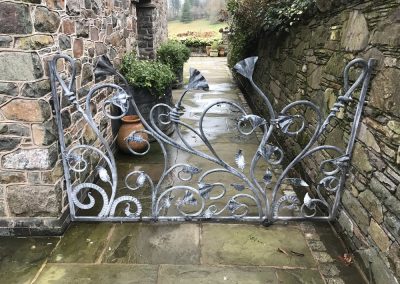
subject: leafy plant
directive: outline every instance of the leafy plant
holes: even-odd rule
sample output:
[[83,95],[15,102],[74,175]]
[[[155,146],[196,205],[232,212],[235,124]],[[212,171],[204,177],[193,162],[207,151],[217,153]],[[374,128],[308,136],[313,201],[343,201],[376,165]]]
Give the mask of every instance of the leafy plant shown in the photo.
[[190,55],[190,49],[183,44],[177,41],[170,40],[165,43],[161,44],[160,48],[157,51],[157,59],[162,63],[168,65],[175,74],[179,74],[180,73],[185,62],[189,59]]
[[169,66],[164,64],[160,62],[147,60],[137,60],[135,52],[130,52],[123,57],[121,68],[121,72],[126,78],[128,82],[132,87],[137,88],[144,88],[149,90],[153,95],[157,96],[161,96],[165,91],[172,83],[175,79],[175,75],[169,67]]
[[211,46],[211,49],[214,50],[218,50],[219,49],[219,45],[217,41],[214,41]]
[[231,41],[228,62],[231,67],[239,61],[245,58],[256,44],[257,39],[260,33],[265,32],[283,32],[288,31],[290,27],[303,19],[305,14],[314,8],[315,0],[228,0],[227,5],[230,16],[230,28],[231,34],[230,39]]

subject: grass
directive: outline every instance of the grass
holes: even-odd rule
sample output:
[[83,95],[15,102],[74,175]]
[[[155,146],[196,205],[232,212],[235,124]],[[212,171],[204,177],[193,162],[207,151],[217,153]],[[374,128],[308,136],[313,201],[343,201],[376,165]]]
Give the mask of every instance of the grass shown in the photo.
[[214,36],[218,36],[219,34],[219,29],[227,26],[227,24],[225,23],[211,24],[208,20],[204,19],[200,19],[202,20],[196,20],[189,23],[183,23],[179,21],[172,21],[168,22],[169,37],[171,38],[176,37],[177,34],[184,33],[189,31],[194,32],[207,32],[211,31],[216,32]]

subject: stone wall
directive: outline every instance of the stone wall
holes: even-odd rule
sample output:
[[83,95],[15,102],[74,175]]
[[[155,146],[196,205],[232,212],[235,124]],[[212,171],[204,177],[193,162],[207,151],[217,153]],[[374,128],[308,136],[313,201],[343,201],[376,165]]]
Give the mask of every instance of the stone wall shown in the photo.
[[[116,66],[126,51],[137,48],[137,25],[136,6],[138,1],[124,0],[42,0],[7,1],[0,0],[0,235],[56,234],[61,233],[68,221],[68,205],[63,180],[63,171],[59,155],[58,137],[51,104],[50,84],[48,76],[48,62],[58,51],[76,58],[78,69],[76,88],[79,98],[83,100],[90,88],[95,82],[92,69],[99,55],[107,54]],[[63,105],[62,118],[65,130],[67,142],[82,134],[81,140],[90,139],[94,136],[82,126],[82,118],[74,108]],[[58,67],[59,72],[68,73],[69,68],[61,61]],[[98,105],[107,97],[106,93],[96,97],[94,102]],[[96,119],[103,119],[97,115]]]
[[[376,283],[397,283],[400,278],[400,90],[400,6],[399,0],[373,1],[343,1],[317,1],[318,10],[301,24],[291,28],[289,33],[278,35],[274,34],[264,35],[260,38],[258,48],[254,53],[260,57],[255,74],[256,82],[269,94],[277,110],[281,110],[289,102],[301,99],[309,99],[317,103],[326,114],[335,101],[343,86],[343,68],[354,57],[375,58],[379,61],[374,71],[360,130],[355,147],[350,173],[342,201],[341,210],[336,225],[345,237],[351,251],[355,253],[366,272],[370,269]],[[349,136],[349,120],[340,120],[326,139],[326,143],[344,146]],[[259,113],[266,115],[266,107],[257,95],[249,91],[248,99]],[[317,170],[315,160],[303,164],[304,171],[312,177]],[[302,142],[288,139],[282,142],[286,145],[285,150],[297,149]]]
[[137,8],[138,32],[138,36],[139,56],[142,58],[147,58],[154,59],[156,56],[156,51],[159,46],[162,42],[166,41],[168,36],[167,19],[167,1],[163,0],[141,0]]

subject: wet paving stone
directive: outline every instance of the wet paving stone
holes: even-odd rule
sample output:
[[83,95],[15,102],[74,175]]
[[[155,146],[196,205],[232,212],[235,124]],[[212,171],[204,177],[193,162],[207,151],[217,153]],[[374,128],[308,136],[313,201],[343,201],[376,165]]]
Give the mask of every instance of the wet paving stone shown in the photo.
[[148,264],[200,264],[200,255],[199,242],[200,238],[199,231],[199,225],[193,224],[124,224],[117,225],[109,243],[103,262],[110,263],[125,263]]
[[48,238],[20,238],[0,237],[0,283],[8,284],[17,283],[30,283],[33,279],[49,255],[60,239],[56,237]]
[[107,223],[73,223],[62,238],[60,243],[51,255],[49,262],[58,263],[94,263],[101,255],[104,250],[110,231],[114,225]]
[[[316,263],[301,232],[297,228],[290,226],[274,226],[267,228],[260,226],[244,225],[212,224],[202,224],[202,239],[201,244],[202,264],[211,264],[269,266],[299,267],[310,268],[316,267]],[[303,254],[305,256],[297,256],[295,253]],[[278,250],[280,249],[288,253],[286,254]]]
[[295,270],[287,269],[283,270],[279,269],[277,271],[277,276],[279,280],[279,283],[290,284],[294,283],[299,284],[323,284],[325,283],[322,278],[321,274],[316,270]]
[[157,283],[157,275],[158,267],[151,265],[114,265],[102,264],[98,265],[84,264],[48,264],[35,282],[35,284],[97,284],[108,284],[112,283],[119,284],[153,284]]
[[161,265],[159,273],[159,283],[168,284],[207,284],[211,283],[216,284],[253,284],[278,283],[278,278],[277,280],[275,269],[271,268],[245,267],[210,266],[188,266],[190,265],[183,266]]

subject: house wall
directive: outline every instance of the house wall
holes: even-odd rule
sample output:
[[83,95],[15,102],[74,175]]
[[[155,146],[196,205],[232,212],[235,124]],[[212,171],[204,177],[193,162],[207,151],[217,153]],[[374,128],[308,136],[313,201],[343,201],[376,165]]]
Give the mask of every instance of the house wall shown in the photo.
[[[54,116],[52,112],[48,63],[56,53],[61,52],[69,55],[76,59],[78,71],[76,85],[76,90],[81,103],[95,82],[93,67],[99,55],[106,54],[117,66],[126,51],[137,49],[137,23],[136,6],[139,1],[123,0],[40,0],[9,1],[0,0],[0,235],[23,235],[60,234],[68,223],[68,205],[63,179],[63,171],[59,150],[57,130]],[[93,133],[83,126],[81,117],[74,108],[63,102],[62,109],[62,116],[67,143],[78,138],[85,142],[93,140]],[[95,97],[94,103],[99,107],[109,94],[104,92]],[[60,73],[67,74],[71,68],[61,61],[57,66]],[[103,122],[102,129],[109,129],[109,121],[99,114],[95,118]]]
[[[343,197],[337,227],[344,237],[350,248],[358,257],[368,276],[370,265],[375,283],[397,283],[400,277],[400,91],[400,4],[398,0],[374,1],[341,1],[317,1],[318,9],[312,17],[305,18],[303,23],[291,28],[289,32],[281,35],[265,34],[260,38],[258,48],[254,53],[260,57],[255,73],[255,80],[269,96],[278,111],[290,102],[302,99],[308,99],[318,104],[326,115],[343,88],[343,70],[347,63],[356,57],[369,58],[376,58],[377,62],[367,98],[368,102],[363,113],[361,127],[354,150],[352,164]],[[327,137],[325,143],[344,146],[348,139],[350,118],[340,120]],[[260,97],[249,91],[248,99],[257,111],[266,116],[266,107]],[[315,180],[318,162],[311,160],[302,164],[303,172]],[[302,141],[281,140],[288,152],[301,147]]]

